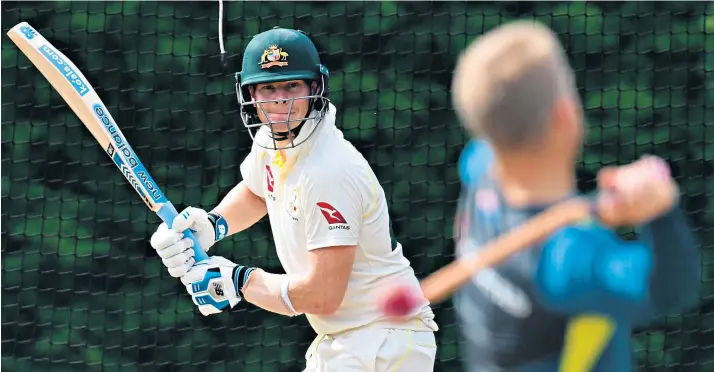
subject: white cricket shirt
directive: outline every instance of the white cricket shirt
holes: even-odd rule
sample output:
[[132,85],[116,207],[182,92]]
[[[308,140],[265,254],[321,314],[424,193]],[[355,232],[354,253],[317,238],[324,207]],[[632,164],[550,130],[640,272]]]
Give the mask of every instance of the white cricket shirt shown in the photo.
[[[377,297],[386,284],[397,280],[409,283],[420,291],[419,283],[398,242],[393,246],[389,228],[389,218],[385,194],[375,175],[364,157],[344,138],[342,133],[335,125],[335,108],[331,103],[328,113],[305,143],[286,151],[287,163],[281,165],[281,156],[277,151],[267,150],[255,144],[240,168],[244,180],[251,191],[265,199],[277,254],[286,273],[292,277],[301,277],[309,272],[309,251],[332,246],[357,245],[358,249],[344,300],[336,313],[328,316],[305,314],[317,334],[331,334],[385,320],[376,306]],[[425,298],[414,316],[421,318],[436,331],[432,312]],[[415,321],[400,325],[389,325],[393,328],[425,329],[424,323]],[[301,136],[308,136],[315,124],[308,119],[295,142],[302,140]],[[256,141],[270,141],[264,127],[256,137]]]

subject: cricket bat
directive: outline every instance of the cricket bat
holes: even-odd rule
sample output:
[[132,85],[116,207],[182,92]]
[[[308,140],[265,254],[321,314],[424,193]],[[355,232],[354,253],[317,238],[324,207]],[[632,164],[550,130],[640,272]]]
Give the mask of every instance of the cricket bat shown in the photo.
[[[14,26],[7,34],[22,52],[44,76],[92,134],[149,208],[159,216],[170,228],[174,219],[178,214],[176,209],[160,189],[127,141],[106,107],[86,78],[71,60],[58,50],[38,32],[25,21]],[[192,232],[187,229],[183,235],[193,241],[194,259],[198,262],[209,258]]]

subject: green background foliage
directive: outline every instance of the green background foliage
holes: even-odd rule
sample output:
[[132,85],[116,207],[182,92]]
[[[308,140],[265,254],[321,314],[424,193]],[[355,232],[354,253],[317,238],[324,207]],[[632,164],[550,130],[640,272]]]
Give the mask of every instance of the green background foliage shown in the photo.
[[[515,19],[536,19],[550,25],[560,36],[575,71],[590,127],[579,171],[581,188],[592,189],[594,174],[601,166],[626,163],[648,152],[668,159],[685,195],[683,202],[702,242],[704,284],[699,308],[666,318],[634,334],[640,371],[701,371],[714,369],[714,212],[711,177],[714,155],[714,6],[706,2],[515,3],[511,2],[306,2],[226,3],[224,33],[229,62],[225,70],[220,63],[217,34],[218,2],[2,2],[2,369],[7,371],[56,370],[299,371],[304,364],[304,352],[314,335],[303,318],[287,319],[242,303],[233,312],[202,318],[177,280],[169,277],[147,241],[160,221],[146,207],[53,88],[4,34],[18,22],[27,21],[79,66],[111,111],[125,135],[171,201],[179,208],[190,205],[211,208],[240,180],[238,166],[251,142],[238,117],[232,74],[239,69],[241,52],[253,35],[277,25],[309,31],[331,73],[332,98],[338,109],[338,124],[372,164],[388,196],[395,230],[420,278],[452,260],[451,224],[459,186],[454,164],[466,139],[450,106],[449,86],[456,57],[469,41],[500,24]],[[210,252],[281,273],[266,221],[225,241]],[[436,307],[439,324],[439,371],[460,371],[457,329],[450,302]]]

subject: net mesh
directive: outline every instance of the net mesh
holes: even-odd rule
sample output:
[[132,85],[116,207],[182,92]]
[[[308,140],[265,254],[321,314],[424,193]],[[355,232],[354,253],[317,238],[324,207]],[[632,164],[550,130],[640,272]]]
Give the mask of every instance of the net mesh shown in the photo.
[[[663,319],[635,334],[637,363],[641,371],[705,370],[714,364],[714,218],[711,176],[714,154],[714,6],[706,2],[509,3],[419,2],[226,2],[224,32],[230,66],[222,68],[217,37],[218,4],[213,2],[31,2],[23,4],[2,1],[2,32],[26,20],[82,69],[161,188],[179,209],[189,205],[211,208],[240,180],[238,166],[251,144],[238,116],[232,74],[239,69],[241,53],[252,36],[275,25],[308,31],[331,71],[332,98],[339,110],[338,124],[373,167],[387,195],[395,231],[420,278],[452,260],[451,221],[459,188],[454,164],[466,140],[451,108],[448,91],[455,58],[471,39],[510,19],[531,18],[546,22],[560,35],[575,71],[590,127],[579,171],[581,188],[592,188],[593,173],[602,166],[631,161],[648,152],[668,159],[685,195],[684,202],[703,247],[703,299],[697,310]],[[2,42],[2,367],[3,371],[53,370],[190,370],[297,371],[304,365],[304,352],[314,336],[304,318],[288,319],[242,304],[229,314],[201,317],[179,283],[168,276],[147,241],[160,221],[145,206],[62,99],[5,35]],[[217,245],[211,251],[242,263],[281,273],[266,221]],[[439,331],[438,371],[460,371],[457,329],[450,302],[436,308]]]

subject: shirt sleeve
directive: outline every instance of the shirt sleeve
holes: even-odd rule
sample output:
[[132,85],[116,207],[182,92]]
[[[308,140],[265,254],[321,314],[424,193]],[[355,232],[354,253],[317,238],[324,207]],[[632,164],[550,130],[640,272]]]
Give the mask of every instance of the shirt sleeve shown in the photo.
[[314,177],[306,179],[303,189],[303,202],[305,213],[305,232],[308,251],[325,247],[358,245],[362,221],[362,204],[363,198],[355,181],[344,171],[339,171],[322,177]]
[[460,155],[457,168],[459,176],[463,184],[469,186],[477,182],[480,177],[487,172],[493,161],[493,151],[490,146],[486,141],[473,139],[465,146]]
[[267,179],[269,176],[261,159],[266,153],[255,146],[254,146],[251,151],[242,162],[240,166],[240,170],[242,178],[250,190],[252,192],[258,196],[263,198],[263,181],[267,182],[272,181]]
[[651,246],[655,260],[654,272],[650,282],[650,300],[647,307],[640,312],[635,325],[642,325],[658,317],[687,310],[697,303],[700,295],[702,273],[701,266],[701,255],[699,249],[699,244],[691,229],[684,212],[680,206],[675,206],[671,211],[643,226],[638,229],[639,240]]
[[544,244],[537,267],[535,281],[536,292],[544,305],[554,311],[572,315],[583,313],[599,313],[622,319],[633,319],[646,302],[649,288],[649,280],[652,270],[652,255],[649,247],[639,242],[631,242],[622,240],[613,232],[594,224],[587,226],[572,226],[564,228],[556,233]]

